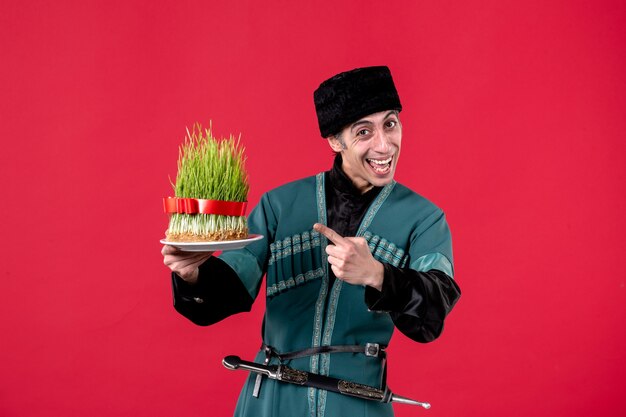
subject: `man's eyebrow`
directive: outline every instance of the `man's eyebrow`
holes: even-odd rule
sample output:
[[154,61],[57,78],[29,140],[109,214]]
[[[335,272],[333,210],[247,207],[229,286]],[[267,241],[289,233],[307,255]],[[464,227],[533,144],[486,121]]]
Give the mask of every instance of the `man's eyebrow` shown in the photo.
[[366,119],[355,122],[354,125],[353,123],[350,129],[352,133],[353,129],[354,131],[354,128],[362,125],[370,125],[374,124],[370,121]]
[[[354,129],[354,128],[362,125],[371,125],[374,123],[369,120],[365,119],[362,120],[358,121],[351,125],[350,129],[351,133]],[[397,110],[390,110],[384,117],[384,119],[386,119],[393,115],[397,117],[398,113]]]
[[398,116],[398,111],[396,110],[391,110],[393,111],[389,111],[385,116],[384,119],[386,119],[390,116],[392,115],[397,116]]

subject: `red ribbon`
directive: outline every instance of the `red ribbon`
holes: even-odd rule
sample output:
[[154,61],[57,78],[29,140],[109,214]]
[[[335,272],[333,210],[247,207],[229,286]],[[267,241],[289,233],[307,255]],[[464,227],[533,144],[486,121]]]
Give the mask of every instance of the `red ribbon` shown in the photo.
[[244,216],[248,202],[235,202],[215,200],[188,198],[167,197],[163,199],[164,211],[167,213],[206,214],[210,214],[232,216]]

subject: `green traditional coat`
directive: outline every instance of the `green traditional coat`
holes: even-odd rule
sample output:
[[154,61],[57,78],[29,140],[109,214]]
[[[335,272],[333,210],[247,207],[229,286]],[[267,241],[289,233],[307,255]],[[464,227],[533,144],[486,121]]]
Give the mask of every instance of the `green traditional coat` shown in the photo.
[[[369,310],[364,300],[365,287],[347,284],[337,278],[329,289],[328,266],[325,249],[328,239],[311,229],[315,222],[326,224],[324,174],[287,184],[265,194],[248,218],[251,233],[263,234],[265,238],[240,250],[224,252],[220,257],[235,271],[251,296],[255,298],[261,290],[262,277],[266,273],[266,309],[263,333],[263,342],[281,352],[289,352],[324,345],[364,345],[369,342],[387,346],[395,327],[388,313]],[[397,182],[390,182],[369,206],[357,234],[368,241],[373,256],[378,260],[398,267],[424,271],[437,269],[453,277],[450,234],[443,212],[427,200]],[[241,393],[235,415],[255,417],[334,416],[393,416],[392,405],[353,398],[325,391],[282,383],[264,378],[258,399],[252,396],[256,376],[251,375]],[[287,364],[293,368],[374,386],[380,386],[381,359],[357,353],[334,353],[294,359]],[[260,351],[254,361],[262,363],[266,356]]]

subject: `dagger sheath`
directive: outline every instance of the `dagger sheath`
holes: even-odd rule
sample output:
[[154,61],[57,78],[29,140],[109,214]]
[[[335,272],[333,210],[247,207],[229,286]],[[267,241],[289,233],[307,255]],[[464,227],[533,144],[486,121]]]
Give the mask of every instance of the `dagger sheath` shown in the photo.
[[396,395],[387,390],[383,390],[366,385],[360,384],[331,377],[294,369],[283,365],[264,365],[242,360],[236,356],[226,356],[222,362],[225,367],[232,370],[240,369],[264,375],[271,379],[293,384],[321,389],[363,399],[381,402],[396,402],[400,403],[420,406],[426,409],[430,409],[430,404],[425,402],[420,402]]

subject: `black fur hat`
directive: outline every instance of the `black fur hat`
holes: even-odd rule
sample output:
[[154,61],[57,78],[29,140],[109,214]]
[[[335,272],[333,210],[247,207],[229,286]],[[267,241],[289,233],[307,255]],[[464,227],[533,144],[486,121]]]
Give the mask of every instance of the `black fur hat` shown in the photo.
[[402,107],[389,68],[385,66],[376,66],[355,69],[338,74],[322,83],[314,93],[314,99],[319,126],[322,137],[326,138],[339,132],[347,125],[354,122],[367,115],[386,110],[396,110],[401,111]]

